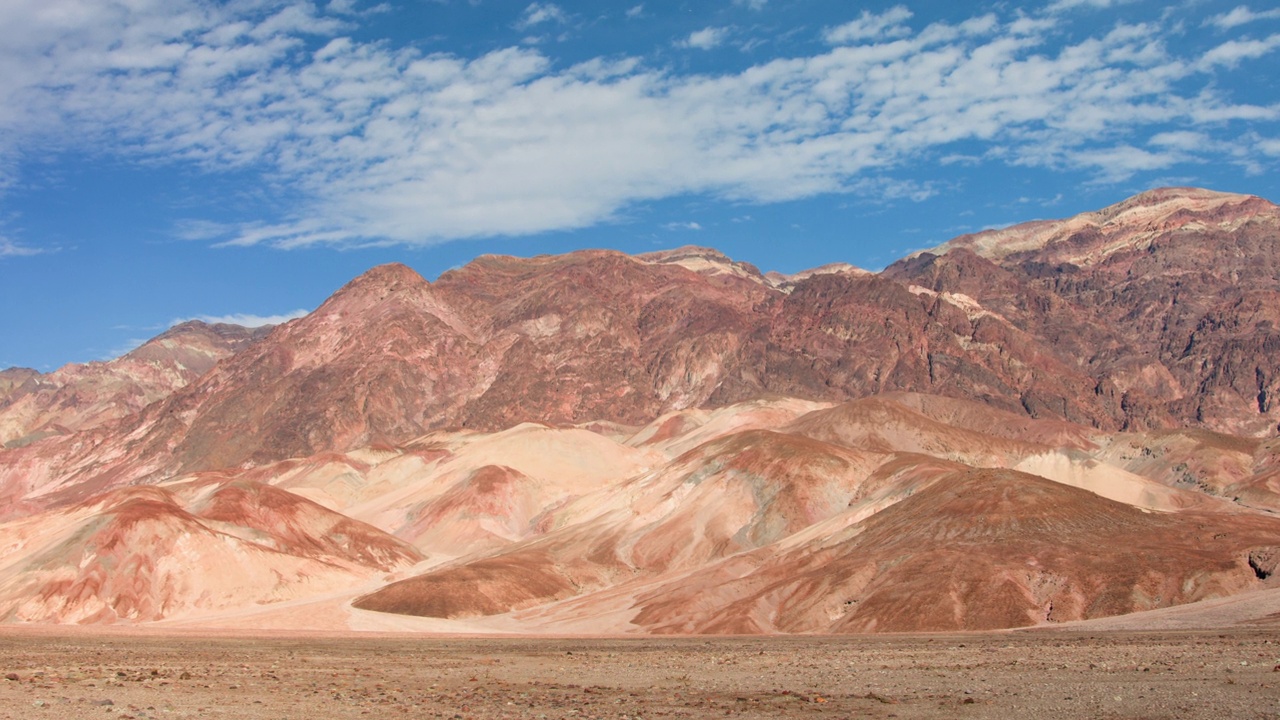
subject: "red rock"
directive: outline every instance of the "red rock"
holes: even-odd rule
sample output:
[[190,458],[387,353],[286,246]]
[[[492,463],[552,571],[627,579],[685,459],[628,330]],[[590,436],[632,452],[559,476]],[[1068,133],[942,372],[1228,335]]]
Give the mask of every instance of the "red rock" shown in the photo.
[[[377,267],[346,285],[309,316],[260,334],[194,325],[177,328],[113,363],[67,368],[47,376],[12,368],[0,374],[0,429],[12,429],[0,458],[0,531],[14,548],[45,547],[0,569],[0,616],[71,621],[147,620],[279,599],[312,582],[338,584],[403,570],[424,554],[388,533],[430,544],[436,566],[361,597],[357,607],[440,618],[503,618],[535,627],[680,632],[838,632],[1005,627],[1135,611],[1234,593],[1258,584],[1280,546],[1279,493],[1280,210],[1260,198],[1167,188],[1085,215],[967,236],[873,274],[842,264],[781,277],[700,247],[633,256],[605,250],[528,258],[484,256],[429,283],[403,264]],[[249,574],[284,577],[277,595],[193,575],[190,556],[219,567],[229,547],[251,558]],[[555,449],[593,467],[556,480],[500,455],[522,442],[537,453],[535,435],[557,435]],[[468,456],[465,447],[513,427],[487,458]],[[605,460],[628,472],[600,471]]]

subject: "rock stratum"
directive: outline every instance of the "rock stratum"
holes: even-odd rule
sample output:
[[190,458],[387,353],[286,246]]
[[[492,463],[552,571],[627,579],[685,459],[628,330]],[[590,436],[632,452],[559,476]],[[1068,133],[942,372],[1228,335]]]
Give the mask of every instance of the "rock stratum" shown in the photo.
[[873,273],[840,263],[785,277],[698,247],[634,256],[604,250],[528,258],[484,256],[429,283],[404,265],[380,266],[355,279],[309,315],[265,331],[190,324],[177,327],[120,359],[41,374],[14,368],[0,375],[0,620],[23,623],[153,623],[185,626],[547,633],[833,633],[1012,628],[1109,617],[1238,595],[1269,595],[1280,550],[1280,208],[1257,197],[1169,187],[1091,213],[961,237]]

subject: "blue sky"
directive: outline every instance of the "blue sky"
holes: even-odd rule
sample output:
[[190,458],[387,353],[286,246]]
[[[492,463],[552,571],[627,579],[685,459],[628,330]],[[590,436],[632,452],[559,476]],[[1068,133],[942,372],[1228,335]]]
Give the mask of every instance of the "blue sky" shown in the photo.
[[1280,7],[1273,2],[1054,0],[1038,4],[805,0],[705,0],[701,2],[500,2],[496,0],[3,0],[0,13],[0,364],[49,370],[67,362],[109,358],[184,318],[237,319],[250,323],[312,309],[341,284],[375,264],[402,260],[430,278],[481,253],[530,255],[599,246],[639,252],[691,244],[709,245],[766,269],[790,272],[838,260],[876,269],[909,252],[973,230],[1095,209],[1157,185],[1193,185],[1280,199]]

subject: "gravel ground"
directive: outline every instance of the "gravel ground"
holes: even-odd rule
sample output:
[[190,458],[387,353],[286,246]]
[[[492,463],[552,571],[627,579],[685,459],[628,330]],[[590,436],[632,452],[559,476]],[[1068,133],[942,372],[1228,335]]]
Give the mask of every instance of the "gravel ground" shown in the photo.
[[666,717],[989,718],[1273,718],[1280,715],[1280,634],[1270,629],[1172,633],[1038,632],[939,636],[589,639],[294,636],[165,635],[0,629],[0,718],[273,718],[662,718]]

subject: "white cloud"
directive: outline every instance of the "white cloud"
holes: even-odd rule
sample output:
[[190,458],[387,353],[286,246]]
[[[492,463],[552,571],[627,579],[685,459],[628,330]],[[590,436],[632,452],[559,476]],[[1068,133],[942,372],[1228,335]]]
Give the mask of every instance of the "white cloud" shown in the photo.
[[705,50],[713,49],[721,45],[726,39],[728,32],[726,28],[709,27],[691,33],[690,35],[679,43],[681,46]]
[[754,11],[762,11],[767,4],[768,0],[734,0],[734,4],[745,7]]
[[905,6],[896,6],[879,14],[863,11],[858,19],[824,31],[824,38],[827,43],[834,45],[851,44],[866,40],[904,37],[911,32],[903,23],[914,15]]
[[554,3],[540,3],[536,2],[528,5],[516,26],[521,29],[529,29],[547,23],[563,24],[568,20],[564,11]]
[[171,322],[171,326],[194,320],[198,320],[210,324],[231,324],[251,328],[282,324],[291,320],[305,316],[309,311],[300,309],[288,313],[273,315],[239,314],[231,314],[219,316],[204,315],[188,318],[177,319]]
[[1046,7],[1046,13],[1055,14],[1079,8],[1106,9],[1111,7],[1130,3],[1136,0],[1057,0]]
[[670,231],[684,230],[685,231],[699,231],[704,228],[699,223],[692,221],[688,221],[686,222],[673,222],[663,225],[663,228]]
[[149,338],[130,338],[121,342],[113,348],[99,355],[97,359],[103,361],[110,361],[121,357],[135,350],[148,341]]
[[42,250],[19,244],[7,238],[0,236],[0,259],[11,257],[29,256],[39,254],[43,251]]
[[1187,131],[1172,131],[1155,134],[1148,143],[1153,146],[1169,148],[1190,152],[1206,147],[1213,142],[1206,133]]
[[644,4],[638,4],[628,9],[625,13],[626,17],[634,19],[643,16],[644,12]]
[[1164,148],[1153,151],[1124,145],[1107,148],[1077,151],[1073,156],[1074,164],[1086,167],[1094,167],[1098,172],[1094,183],[1108,183],[1121,182],[1129,179],[1138,172],[1164,169],[1186,160],[1186,156],[1176,148]]
[[1223,30],[1229,30],[1238,26],[1264,20],[1271,20],[1280,19],[1280,9],[1257,12],[1252,11],[1249,7],[1241,5],[1226,13],[1209,18],[1204,25],[1214,25]]
[[1256,59],[1269,54],[1280,46],[1280,34],[1275,34],[1263,40],[1233,40],[1222,43],[1205,53],[1201,60],[1200,67],[1204,69],[1210,69],[1215,66],[1234,67],[1244,60]]
[[[726,74],[681,75],[631,58],[596,59],[566,67],[533,48],[505,48],[472,57],[430,54],[347,38],[343,26],[300,0],[211,4],[193,0],[7,0],[0,4],[0,160],[47,152],[119,155],[152,163],[179,163],[209,171],[246,169],[304,199],[291,213],[237,228],[193,221],[175,229],[180,237],[241,245],[427,244],[456,239],[586,227],[613,219],[634,203],[691,194],[759,204],[835,192],[907,199],[927,198],[934,186],[884,178],[919,164],[998,163],[1087,170],[1106,183],[1185,162],[1219,161],[1258,167],[1235,151],[1251,129],[1272,137],[1280,107],[1236,103],[1216,80],[1223,67],[1276,52],[1277,40],[1232,39],[1197,57],[1179,41],[1176,29],[1153,24],[1104,26],[1063,46],[1052,21],[990,15],[912,30],[905,6],[867,14],[825,33],[835,46],[809,56],[780,58]],[[524,16],[535,24],[556,22],[556,5],[533,3]],[[723,41],[724,28],[708,28],[704,44]],[[1215,142],[1191,142],[1197,133]]]

